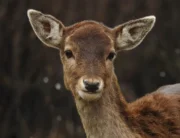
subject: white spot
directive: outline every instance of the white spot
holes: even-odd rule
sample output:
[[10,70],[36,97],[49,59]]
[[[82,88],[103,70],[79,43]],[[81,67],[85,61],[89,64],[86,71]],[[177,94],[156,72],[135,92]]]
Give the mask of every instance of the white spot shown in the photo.
[[165,77],[166,76],[166,72],[162,71],[161,71],[159,75],[161,76],[159,77]]
[[62,118],[59,114],[56,119],[58,120],[56,121],[61,121],[62,119]]
[[61,84],[60,83],[56,83],[55,86],[56,90],[60,90],[61,88]]
[[43,80],[44,83],[48,83],[49,82],[49,78],[48,77],[44,77]]
[[176,50],[175,48],[175,53],[178,54],[180,54],[180,49],[178,47]]

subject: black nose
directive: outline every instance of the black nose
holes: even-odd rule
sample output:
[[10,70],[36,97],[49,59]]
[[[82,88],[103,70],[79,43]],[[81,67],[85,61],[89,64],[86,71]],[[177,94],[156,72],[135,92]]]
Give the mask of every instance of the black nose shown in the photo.
[[87,80],[83,80],[83,82],[87,91],[92,92],[96,92],[99,88],[99,82],[90,82]]

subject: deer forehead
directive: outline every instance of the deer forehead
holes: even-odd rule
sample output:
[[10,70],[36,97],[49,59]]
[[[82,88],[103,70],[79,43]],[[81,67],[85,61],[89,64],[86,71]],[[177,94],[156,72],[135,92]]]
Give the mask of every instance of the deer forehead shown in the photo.
[[109,51],[114,49],[113,44],[113,42],[111,34],[108,31],[107,33],[107,29],[100,24],[95,24],[97,23],[92,24],[88,24],[88,21],[86,24],[79,26],[73,26],[73,30],[71,27],[69,33],[67,29],[68,34],[65,40],[65,49],[78,49],[80,53],[89,54],[98,54],[99,56],[104,55],[104,54],[109,52]]

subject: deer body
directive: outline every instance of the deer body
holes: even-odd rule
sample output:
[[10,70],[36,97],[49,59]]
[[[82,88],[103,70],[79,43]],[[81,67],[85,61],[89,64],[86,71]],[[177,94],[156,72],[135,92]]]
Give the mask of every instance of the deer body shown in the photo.
[[74,97],[76,105],[84,127],[86,134],[88,138],[152,138],[150,137],[159,138],[180,138],[180,85],[172,86],[163,87],[157,90],[158,91],[145,96],[132,103],[127,103],[120,90],[116,76],[114,72],[113,61],[118,51],[133,49],[140,44],[145,37],[152,28],[155,22],[155,17],[151,16],[134,20],[118,26],[112,29],[93,21],[85,21],[66,27],[58,20],[52,16],[44,14],[38,11],[32,10],[28,10],[28,16],[33,29],[40,40],[46,45],[60,50],[60,54],[64,72],[64,81],[67,89],[71,91]]

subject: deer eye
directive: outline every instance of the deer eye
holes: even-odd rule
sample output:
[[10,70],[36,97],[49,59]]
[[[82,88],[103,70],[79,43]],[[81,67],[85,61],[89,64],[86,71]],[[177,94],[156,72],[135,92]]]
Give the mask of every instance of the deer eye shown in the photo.
[[67,50],[66,49],[65,54],[68,59],[73,57],[73,54],[71,50]]
[[114,52],[110,52],[107,58],[109,60],[113,60],[116,55],[116,53]]

